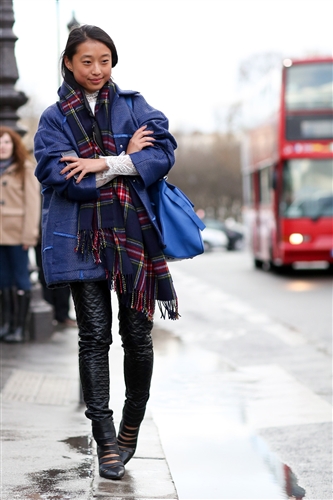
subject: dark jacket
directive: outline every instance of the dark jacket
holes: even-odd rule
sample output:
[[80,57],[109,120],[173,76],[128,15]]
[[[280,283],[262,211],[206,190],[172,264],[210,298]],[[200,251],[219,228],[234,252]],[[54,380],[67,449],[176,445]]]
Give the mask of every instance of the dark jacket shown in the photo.
[[[80,155],[73,135],[65,117],[56,103],[46,109],[41,116],[35,139],[35,155],[37,162],[35,174],[42,186],[43,201],[42,214],[42,249],[43,267],[46,281],[49,286],[81,280],[97,280],[106,278],[103,265],[96,265],[91,257],[83,261],[75,252],[78,218],[80,202],[100,197],[96,186],[95,175],[89,175],[77,185],[74,178],[66,180],[60,172],[64,166],[60,161],[62,152],[73,150]],[[149,147],[130,155],[133,163],[140,175],[128,178],[146,208],[148,215],[158,234],[161,247],[163,243],[147,190],[150,185],[166,175],[174,163],[174,151],[178,145],[168,130],[168,121],[164,114],[150,106],[139,92],[131,91],[123,91],[116,85],[116,92],[110,109],[111,127],[116,145],[117,155],[126,150],[128,143],[134,132],[143,125],[154,131],[154,147]]]

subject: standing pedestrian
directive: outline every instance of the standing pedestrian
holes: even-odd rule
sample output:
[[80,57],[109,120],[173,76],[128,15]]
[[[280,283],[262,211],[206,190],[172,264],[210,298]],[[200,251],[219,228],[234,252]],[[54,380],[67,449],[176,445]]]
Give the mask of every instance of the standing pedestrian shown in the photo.
[[39,232],[40,210],[40,186],[34,175],[34,164],[29,157],[29,153],[24,145],[20,136],[10,127],[0,126],[0,280],[1,302],[1,316],[0,339],[9,342],[22,342],[25,338],[25,329],[31,294],[31,287],[28,249],[36,244]]
[[[60,100],[43,112],[35,138],[36,174],[43,187],[42,253],[44,273],[49,287],[70,283],[79,331],[79,359],[80,375],[87,416],[92,422],[92,431],[97,444],[100,476],[110,479],[119,479],[125,474],[124,466],[134,454],[137,444],[139,429],[144,416],[149,395],[153,364],[152,328],[156,300],[164,317],[178,319],[178,303],[171,276],[162,250],[163,245],[147,190],[149,186],[167,174],[174,163],[175,140],[168,130],[168,121],[164,114],[150,106],[139,92],[121,90],[111,77],[111,72],[118,60],[116,48],[110,36],[98,27],[86,25],[74,29],[70,32],[62,58],[63,83],[58,92]],[[113,424],[113,412],[109,407],[109,347],[112,341],[111,330],[112,315],[110,289],[117,294],[119,306],[118,320],[124,353],[124,372],[126,395],[118,437]]]

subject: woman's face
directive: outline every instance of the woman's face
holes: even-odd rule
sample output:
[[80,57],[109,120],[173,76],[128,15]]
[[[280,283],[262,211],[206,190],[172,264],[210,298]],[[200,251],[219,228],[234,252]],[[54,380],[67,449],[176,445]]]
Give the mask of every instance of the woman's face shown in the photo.
[[100,42],[89,38],[88,40],[78,45],[76,54],[73,57],[71,61],[65,56],[64,62],[67,68],[72,71],[75,79],[87,92],[92,93],[102,88],[105,83],[110,79],[112,66],[112,57],[110,49],[107,46]]
[[0,138],[0,160],[4,160],[8,159],[13,155],[13,151],[14,147],[13,142],[9,134],[8,133],[4,133]]

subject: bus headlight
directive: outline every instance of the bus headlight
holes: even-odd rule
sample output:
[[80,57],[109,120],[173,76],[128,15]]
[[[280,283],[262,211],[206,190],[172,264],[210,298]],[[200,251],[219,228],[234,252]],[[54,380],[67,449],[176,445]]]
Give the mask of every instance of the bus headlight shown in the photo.
[[303,235],[299,233],[292,233],[289,237],[289,242],[294,245],[299,245],[299,244],[303,243],[304,239]]

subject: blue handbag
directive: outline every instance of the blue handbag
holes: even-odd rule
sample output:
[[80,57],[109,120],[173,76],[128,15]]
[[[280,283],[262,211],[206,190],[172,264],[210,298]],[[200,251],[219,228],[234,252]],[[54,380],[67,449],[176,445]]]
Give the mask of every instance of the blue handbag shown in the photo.
[[164,242],[165,246],[163,250],[165,257],[169,260],[178,260],[189,259],[201,254],[204,252],[204,245],[201,232],[206,226],[197,215],[194,210],[194,205],[188,197],[177,187],[167,182],[165,178],[153,184],[149,189],[150,198]]

